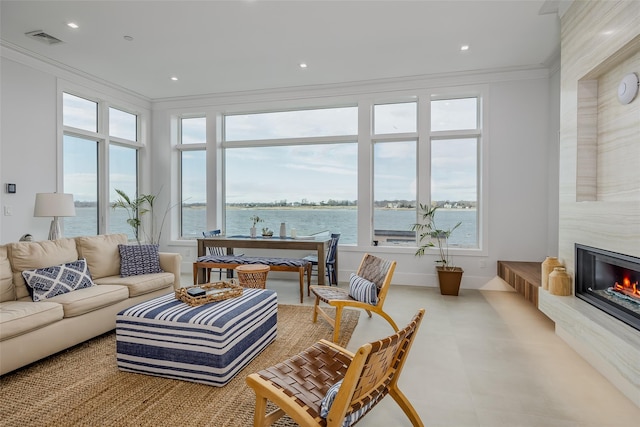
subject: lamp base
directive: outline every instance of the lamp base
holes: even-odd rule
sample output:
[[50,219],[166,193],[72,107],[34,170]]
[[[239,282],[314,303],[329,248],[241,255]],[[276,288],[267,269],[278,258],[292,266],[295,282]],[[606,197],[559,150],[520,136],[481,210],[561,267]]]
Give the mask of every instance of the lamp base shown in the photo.
[[48,239],[51,240],[55,240],[61,237],[62,237],[61,232],[61,230],[58,217],[54,217],[54,218],[51,223],[49,233]]

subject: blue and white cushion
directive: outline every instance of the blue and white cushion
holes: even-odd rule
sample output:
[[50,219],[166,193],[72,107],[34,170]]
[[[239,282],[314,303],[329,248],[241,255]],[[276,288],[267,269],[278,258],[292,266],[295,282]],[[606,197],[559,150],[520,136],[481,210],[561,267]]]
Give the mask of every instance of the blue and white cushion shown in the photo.
[[377,291],[377,287],[374,283],[355,274],[351,272],[350,278],[350,282],[349,295],[356,300],[362,302],[373,305],[376,305],[378,301]]
[[[320,416],[326,419],[340,387],[342,383],[342,379],[328,389],[326,394],[321,401],[320,410]],[[342,427],[348,427],[352,425],[373,406],[377,402],[374,400],[364,405],[364,406],[357,410],[347,414],[342,424]]]
[[31,270],[23,270],[22,275],[28,285],[33,291],[32,295],[33,301],[40,301],[73,291],[79,289],[87,288],[95,285],[92,279],[85,258],[60,265]]
[[339,389],[342,383],[342,379],[329,388],[326,394],[323,398],[321,402],[320,411],[320,417],[326,418],[327,416]]
[[124,245],[120,244],[118,247],[120,255],[120,276],[124,277],[154,273],[160,273],[164,271],[160,268],[159,255],[159,245],[155,244],[135,245]]

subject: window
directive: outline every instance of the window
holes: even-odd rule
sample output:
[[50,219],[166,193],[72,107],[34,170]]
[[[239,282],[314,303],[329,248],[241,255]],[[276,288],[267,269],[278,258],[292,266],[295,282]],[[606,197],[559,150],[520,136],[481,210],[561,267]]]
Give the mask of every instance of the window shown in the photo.
[[196,117],[194,118],[185,118],[181,119],[181,133],[180,144],[206,144],[206,117]]
[[478,122],[479,118],[478,111],[478,98],[463,98],[461,99],[451,99],[433,100],[431,103],[431,131],[438,131],[474,130],[478,128]]
[[133,141],[137,141],[137,116],[133,114],[114,108],[109,108],[109,136]]
[[374,144],[374,172],[373,176],[374,188],[374,205],[373,209],[374,227],[374,244],[383,246],[390,245],[415,245],[415,233],[410,231],[411,225],[415,223],[416,209],[416,147],[416,141],[393,141],[391,142],[378,142]]
[[250,216],[257,215],[264,220],[258,227],[268,227],[278,235],[280,223],[285,222],[287,230],[295,228],[298,236],[308,236],[315,233],[341,233],[341,242],[355,243],[357,236],[357,146],[353,143],[338,144],[323,144],[226,149],[226,235],[248,235],[251,225]]
[[[116,189],[123,191],[131,198],[136,198],[138,194],[137,171],[138,158],[137,160],[138,149],[134,148],[112,144],[109,147],[109,201],[110,205],[119,198]],[[126,233],[131,241],[136,238],[132,228],[127,222],[128,217],[125,209],[109,209],[109,233]]]
[[98,206],[98,141],[65,135],[63,141],[63,185],[66,193],[73,193],[76,210],[76,217],[67,217],[63,218],[64,236],[71,237],[86,235],[95,235],[99,233]]
[[[213,110],[208,114],[221,117],[221,140],[206,144],[206,121],[204,117],[181,118],[178,148],[182,179],[182,236],[188,238],[198,237],[209,228],[220,228],[228,235],[248,235],[252,216],[257,215],[264,220],[257,227],[271,229],[277,234],[281,223],[285,222],[288,232],[295,227],[298,237],[318,233],[341,233],[340,244],[349,244],[416,247],[416,235],[410,228],[417,220],[417,203],[440,206],[436,218],[440,228],[463,222],[450,238],[450,247],[476,249],[481,246],[479,217],[482,140],[480,95],[444,98],[442,90],[436,98],[424,89],[415,94],[402,93],[394,102],[372,102],[369,94],[353,106],[244,113]],[[220,196],[224,204],[223,212],[206,213],[206,182],[221,187]],[[222,168],[207,172],[206,152],[212,146]],[[365,195],[370,207],[358,203],[358,195]],[[207,224],[207,219],[216,218],[216,225]]]
[[[373,106],[373,127],[374,131],[373,152],[373,244],[382,246],[395,245],[415,245],[415,233],[410,230],[411,224],[415,223],[417,191],[417,127],[418,119],[416,102],[406,102],[404,103],[378,104]],[[381,135],[410,134],[416,135],[409,140],[385,139]]]
[[[112,210],[109,205],[117,198],[116,189],[122,190],[131,198],[137,197],[138,177],[138,128],[139,116],[121,109],[109,106],[107,102],[99,102],[64,92],[62,96],[63,144],[63,191],[73,194],[76,208],[76,217],[63,218],[64,236],[94,235],[101,233],[127,233],[133,240],[134,232],[126,222],[127,214],[121,209]],[[107,122],[100,121],[99,117],[108,117]],[[107,183],[106,189],[105,189],[101,183]]]
[[237,115],[229,115],[225,117],[225,141],[257,140],[274,139],[336,136],[343,135],[357,135],[357,107],[344,107],[342,108],[328,108],[251,114]]
[[[439,229],[449,229],[461,221],[461,226],[450,235],[449,242],[450,247],[475,248],[479,246],[478,198],[479,144],[479,127],[478,98],[466,98],[462,99],[436,100],[431,102],[431,125],[433,131],[440,131],[430,139],[431,177],[430,181],[431,203],[441,208],[436,212],[435,221]],[[458,137],[466,133],[469,137]]]
[[98,132],[98,103],[66,93],[63,93],[63,125],[92,132]]
[[417,132],[417,106],[416,102],[404,103],[384,104],[374,105],[374,134],[389,134],[413,132]]
[[181,235],[186,238],[202,237],[202,232],[207,230],[206,225],[206,153],[203,149],[196,151],[182,151],[181,156],[182,185],[181,222]]
[[[341,233],[341,243],[355,243],[357,239],[357,144],[354,137],[358,132],[357,107],[331,108],[224,116],[225,141],[234,141],[225,145],[225,228],[227,235],[248,235],[251,224],[250,217],[256,215],[264,220],[258,227],[272,229],[278,233],[280,223],[285,222],[288,231],[295,227],[298,236],[320,233]],[[244,144],[236,144],[242,139]]]
[[181,178],[181,227],[180,235],[185,238],[193,238],[202,237],[202,232],[207,230],[206,219],[206,152],[205,148],[206,140],[206,117],[192,117],[180,119],[180,144],[185,149],[180,152]]

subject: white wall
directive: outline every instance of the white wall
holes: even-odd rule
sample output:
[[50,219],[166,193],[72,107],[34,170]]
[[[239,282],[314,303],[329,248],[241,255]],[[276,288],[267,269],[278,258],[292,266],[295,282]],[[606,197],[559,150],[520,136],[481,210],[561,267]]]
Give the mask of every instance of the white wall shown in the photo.
[[[1,135],[0,154],[2,191],[0,198],[2,220],[0,230],[0,242],[17,241],[24,233],[30,233],[38,240],[46,239],[51,219],[32,217],[36,192],[56,192],[56,77],[7,59],[3,58],[0,64],[1,80]],[[17,194],[6,194],[5,183],[15,183],[17,187]],[[4,216],[5,205],[12,209],[12,216]]]

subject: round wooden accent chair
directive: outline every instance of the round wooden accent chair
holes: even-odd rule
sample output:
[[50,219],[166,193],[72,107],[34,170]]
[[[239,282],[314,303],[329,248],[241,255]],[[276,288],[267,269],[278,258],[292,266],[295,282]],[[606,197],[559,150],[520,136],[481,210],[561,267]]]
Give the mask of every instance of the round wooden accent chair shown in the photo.
[[267,276],[271,266],[260,264],[247,264],[245,265],[241,265],[235,268],[238,275],[239,284],[243,287],[248,288],[252,288],[265,289]]

